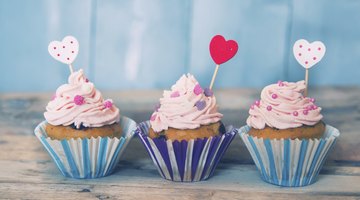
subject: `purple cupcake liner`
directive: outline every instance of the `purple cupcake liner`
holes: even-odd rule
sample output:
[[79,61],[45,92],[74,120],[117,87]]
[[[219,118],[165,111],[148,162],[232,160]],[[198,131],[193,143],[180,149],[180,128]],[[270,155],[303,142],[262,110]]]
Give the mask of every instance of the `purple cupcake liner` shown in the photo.
[[237,130],[230,127],[227,130],[225,134],[218,136],[208,138],[186,141],[184,140],[180,142],[178,141],[166,140],[163,138],[156,138],[152,139],[147,136],[150,126],[149,120],[139,124],[136,131],[158,170],[162,177],[169,180],[183,182],[189,182],[205,180],[212,176],[217,165],[227,149],[237,132]]

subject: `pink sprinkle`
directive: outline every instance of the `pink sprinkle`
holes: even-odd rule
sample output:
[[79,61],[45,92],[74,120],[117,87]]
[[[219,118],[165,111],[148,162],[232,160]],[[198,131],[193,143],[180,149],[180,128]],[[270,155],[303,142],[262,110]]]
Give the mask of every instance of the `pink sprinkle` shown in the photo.
[[270,111],[272,110],[272,106],[268,105],[270,106],[267,106],[267,110]]
[[74,98],[74,103],[77,105],[81,105],[85,103],[84,99],[85,98],[79,95],[76,95]]
[[301,45],[298,47],[302,48],[304,46]]
[[319,46],[318,50],[320,51],[321,49]]
[[180,95],[178,91],[176,91],[172,93],[170,97],[173,98],[181,96]]
[[88,77],[87,79],[86,77],[85,82],[89,82]]
[[316,57],[313,57],[313,60],[316,60]]
[[203,90],[200,85],[201,84],[197,84],[194,88],[193,92],[197,95],[201,94],[203,91]]
[[54,51],[56,48],[57,47],[54,47]]
[[253,103],[250,107],[253,111],[254,108],[254,105]]
[[71,52],[74,53],[74,51]]
[[315,103],[316,99],[314,98],[310,98],[310,102]]
[[308,115],[308,110],[303,110],[303,114],[306,115]]
[[73,44],[73,41],[69,42],[72,44]]
[[111,108],[113,105],[113,103],[109,100],[105,101],[104,104],[105,108]]
[[280,87],[284,86],[284,83],[280,80],[277,82]]
[[260,105],[260,101],[258,100],[257,99],[254,103],[255,105],[259,107]]
[[65,48],[65,46],[62,47]]
[[152,115],[150,119],[151,121],[155,121],[156,117],[156,114],[155,114],[153,115]]
[[305,64],[308,64],[308,61],[306,61]]
[[308,48],[308,51],[311,51],[311,48]]
[[300,53],[297,55],[302,56],[302,54]]
[[275,99],[279,96],[276,94],[272,94],[272,98]]
[[319,106],[313,105],[313,110],[316,110],[318,107]]
[[309,105],[305,108],[308,110],[312,110],[313,106],[311,105]]
[[293,114],[294,116],[298,116],[298,112],[296,111],[294,111]]
[[60,54],[57,54],[57,56],[60,56]]

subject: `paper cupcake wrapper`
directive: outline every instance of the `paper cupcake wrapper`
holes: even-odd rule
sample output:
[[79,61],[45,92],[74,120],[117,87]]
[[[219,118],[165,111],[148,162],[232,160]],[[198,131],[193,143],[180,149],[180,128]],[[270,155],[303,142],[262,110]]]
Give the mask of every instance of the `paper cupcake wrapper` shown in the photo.
[[149,121],[146,121],[139,124],[136,132],[142,141],[160,174],[163,178],[174,181],[186,182],[206,180],[208,178],[212,176],[217,165],[227,149],[237,132],[236,129],[227,128],[231,130],[220,136],[186,141],[184,140],[180,142],[158,138],[152,139],[147,136],[150,125]]
[[54,140],[48,137],[45,128],[47,123],[45,120],[37,126],[34,132],[37,137],[48,152],[63,175],[67,177],[78,178],[96,178],[106,176],[112,173],[118,162],[124,150],[134,134],[136,128],[136,124],[132,119],[125,117],[121,117],[119,122],[122,129],[123,136],[119,138],[100,137],[88,139],[89,138],[81,139],[80,138],[67,140]]
[[250,127],[248,126],[241,127],[238,132],[244,142],[261,174],[261,178],[265,181],[276,185],[293,187],[304,186],[314,183],[328,155],[328,153],[333,147],[340,134],[340,132],[335,128],[326,124],[326,129],[323,138],[319,139],[279,139],[281,140],[273,139],[266,139],[253,137],[248,134]]

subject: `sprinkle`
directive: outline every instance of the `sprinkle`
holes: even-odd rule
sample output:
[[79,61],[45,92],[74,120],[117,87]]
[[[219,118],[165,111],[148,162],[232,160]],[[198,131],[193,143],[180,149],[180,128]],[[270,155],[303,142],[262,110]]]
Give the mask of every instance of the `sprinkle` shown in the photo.
[[55,95],[57,94],[53,94],[51,98],[51,100],[55,100],[57,96]]
[[267,106],[267,110],[270,111],[272,110],[272,106],[268,105],[270,106]]
[[206,97],[210,97],[213,96],[213,91],[209,88],[205,88],[204,93]]
[[154,108],[154,109],[157,113],[161,105],[160,103],[157,103]]
[[79,95],[76,95],[74,98],[74,103],[77,105],[81,105],[85,103],[84,99],[85,98]]
[[259,107],[260,105],[260,101],[258,100],[257,99],[254,103],[255,105]]
[[85,82],[89,82],[89,79],[87,78],[86,77]]
[[315,103],[316,99],[314,98],[310,98],[310,102]]
[[303,114],[306,115],[308,115],[308,110],[303,110]]
[[313,108],[313,106],[311,105],[309,105],[307,106],[306,107],[307,110],[312,110]]
[[198,95],[202,93],[203,91],[203,90],[200,85],[201,84],[198,84],[194,87],[193,92],[197,95]]
[[313,106],[313,110],[315,110],[319,107],[318,106],[314,104]]
[[272,98],[275,99],[279,96],[276,94],[272,94]]
[[105,108],[111,108],[113,105],[114,104],[110,101],[112,100],[106,100],[104,103]]
[[296,111],[294,111],[293,114],[294,116],[298,116],[298,112]]
[[156,114],[155,114],[153,115],[152,115],[150,119],[151,121],[155,121],[156,117]]
[[253,111],[254,108],[254,105],[253,103],[250,107]]
[[206,106],[206,102],[204,101],[199,100],[199,101],[196,102],[195,105],[199,111],[203,110]]
[[181,96],[180,95],[178,91],[176,91],[172,93],[170,97],[173,98]]
[[284,86],[284,83],[280,80],[277,82],[279,84],[277,85],[281,87]]

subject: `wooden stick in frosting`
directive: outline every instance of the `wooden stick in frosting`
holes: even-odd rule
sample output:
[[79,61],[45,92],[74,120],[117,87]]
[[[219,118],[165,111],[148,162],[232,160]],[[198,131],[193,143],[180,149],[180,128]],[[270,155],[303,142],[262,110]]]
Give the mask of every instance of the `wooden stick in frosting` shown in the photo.
[[293,47],[293,52],[295,57],[299,64],[305,68],[306,69],[305,74],[305,83],[306,87],[305,89],[304,96],[307,96],[308,94],[309,71],[309,69],[319,62],[323,57],[325,55],[326,49],[325,45],[320,41],[316,41],[311,43],[304,39],[301,39],[296,41]]

